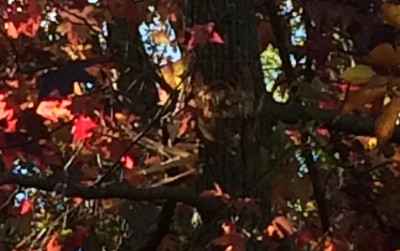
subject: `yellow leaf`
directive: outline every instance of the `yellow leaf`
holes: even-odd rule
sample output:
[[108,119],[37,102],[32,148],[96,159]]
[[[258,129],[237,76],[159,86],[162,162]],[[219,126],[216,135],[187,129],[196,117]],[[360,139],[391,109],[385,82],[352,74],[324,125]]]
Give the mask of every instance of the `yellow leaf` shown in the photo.
[[70,43],[76,45],[81,42],[90,41],[92,37],[92,32],[94,31],[100,33],[101,29],[99,23],[95,17],[98,11],[94,5],[89,5],[80,10],[76,9],[72,9],[58,10],[58,13],[62,19],[56,30],[58,32],[62,35],[66,35]]
[[75,81],[73,84],[73,93],[76,95],[80,96],[84,94],[79,82]]
[[392,99],[390,103],[389,103],[384,107],[382,115],[379,117],[376,123],[375,130],[376,136],[377,138],[380,142],[388,140],[392,135],[394,131],[397,119],[399,118],[400,108],[400,97],[396,97]]
[[170,95],[163,89],[161,87],[157,87],[158,91],[159,100],[158,105],[163,106],[167,103],[168,100]]
[[400,26],[400,5],[391,4],[387,3],[383,3],[381,7],[381,14],[383,19],[389,23],[398,26]]
[[151,35],[153,39],[156,44],[169,44],[170,42],[170,41],[166,32],[164,31],[153,31],[151,34]]
[[366,59],[371,63],[375,64],[384,65],[393,65],[400,64],[400,48],[398,47],[394,48],[391,44],[387,43],[383,43],[374,48],[368,55]]
[[164,79],[167,83],[170,86],[174,89],[182,89],[183,87],[184,86],[180,83],[184,80],[181,77],[184,72],[185,72],[186,66],[186,60],[182,59],[174,63],[170,63],[161,68],[161,73]]
[[369,66],[363,65],[357,65],[354,67],[348,68],[347,70],[342,73],[341,77],[345,80],[353,84],[359,84],[367,82],[371,77],[375,75],[375,73]]
[[384,96],[386,92],[386,86],[372,87],[374,86],[365,86],[360,89],[353,91],[350,92],[346,100],[341,112],[343,114],[348,114],[357,109],[361,108],[366,104],[373,102],[375,100]]

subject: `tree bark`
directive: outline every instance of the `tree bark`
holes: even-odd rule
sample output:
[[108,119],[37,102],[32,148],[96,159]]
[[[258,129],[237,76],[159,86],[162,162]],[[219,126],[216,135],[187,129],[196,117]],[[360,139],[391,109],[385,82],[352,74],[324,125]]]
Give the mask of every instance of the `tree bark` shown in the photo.
[[[200,83],[211,97],[207,105],[211,115],[207,116],[203,114],[198,117],[198,133],[201,140],[199,153],[202,172],[199,183],[199,190],[212,189],[215,183],[219,184],[224,191],[234,197],[250,197],[257,200],[262,209],[262,219],[252,219],[252,224],[261,226],[266,223],[269,213],[268,184],[262,182],[261,176],[266,172],[268,168],[265,158],[268,154],[266,150],[266,134],[269,130],[263,125],[259,115],[265,94],[257,42],[256,20],[252,0],[186,0],[185,21],[188,26],[214,22],[216,31],[222,35],[224,44],[209,43],[205,45],[199,45],[195,50],[195,69],[202,77],[204,83]],[[241,219],[244,224],[248,224],[249,219]],[[253,247],[247,250],[257,250]]]

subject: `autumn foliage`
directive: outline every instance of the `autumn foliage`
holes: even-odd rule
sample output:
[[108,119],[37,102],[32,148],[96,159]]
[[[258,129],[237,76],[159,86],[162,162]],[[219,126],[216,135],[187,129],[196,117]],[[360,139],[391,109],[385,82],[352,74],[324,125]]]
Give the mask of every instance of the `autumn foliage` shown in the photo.
[[[400,5],[395,1],[368,0],[252,1],[254,12],[234,12],[241,0],[230,0],[232,5],[217,5],[223,18],[215,18],[208,9],[191,10],[192,1],[168,0],[9,0],[0,3],[0,250],[36,250],[59,251],[92,250],[215,250],[236,251],[255,250],[392,251],[400,249],[400,181],[400,133],[399,128],[400,96]],[[212,187],[199,189],[208,167],[204,163],[226,165],[230,159],[258,168],[252,176],[224,169],[223,178],[243,176],[253,187],[236,194],[217,182],[211,181]],[[210,57],[208,65],[220,70],[241,64],[231,75],[246,78],[246,87],[239,89],[235,83],[206,83],[206,72],[196,64],[199,55]],[[253,24],[248,28],[258,40],[249,42],[249,51],[231,44],[237,29],[231,25],[233,19]],[[205,147],[225,150],[238,141],[243,155],[231,150],[222,164],[201,153]],[[259,55],[259,62],[235,62],[241,50]],[[249,148],[243,135],[263,140],[259,152]],[[255,81],[263,74],[266,92],[256,94],[248,92],[261,84]],[[216,131],[236,133],[225,142],[212,134]],[[248,196],[248,191],[256,191],[268,196]],[[194,17],[205,22],[192,23]],[[231,113],[233,107],[238,107],[239,112]],[[246,122],[255,127],[245,127]]]

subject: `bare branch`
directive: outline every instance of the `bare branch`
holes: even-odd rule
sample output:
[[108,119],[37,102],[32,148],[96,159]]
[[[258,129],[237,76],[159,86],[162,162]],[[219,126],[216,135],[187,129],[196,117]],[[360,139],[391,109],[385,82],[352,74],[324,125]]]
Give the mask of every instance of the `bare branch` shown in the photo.
[[[197,208],[205,216],[211,216],[223,208],[222,202],[215,198],[205,197],[201,197],[196,193],[188,188],[177,186],[165,186],[150,188],[136,188],[124,182],[118,182],[112,184],[99,187],[88,187],[77,185],[71,185],[66,187],[62,192],[67,197],[80,197],[84,199],[117,198],[132,200],[144,200],[148,201],[155,200],[165,200],[163,199],[178,201]],[[11,184],[16,184],[25,187],[34,188],[50,192],[56,192],[59,183],[50,179],[32,176],[23,176],[10,173],[2,173],[0,176],[0,185]]]

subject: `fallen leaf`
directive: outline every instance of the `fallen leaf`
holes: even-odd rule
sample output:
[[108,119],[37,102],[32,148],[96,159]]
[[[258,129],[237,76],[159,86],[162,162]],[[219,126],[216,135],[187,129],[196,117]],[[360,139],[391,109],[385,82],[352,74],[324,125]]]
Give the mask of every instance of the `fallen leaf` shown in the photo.
[[345,80],[353,84],[357,84],[366,83],[371,77],[375,75],[375,73],[372,69],[371,67],[364,65],[356,65],[356,66],[349,68],[345,71],[342,73],[341,77]]
[[396,124],[397,119],[399,118],[400,108],[400,97],[395,97],[383,108],[383,112],[376,122],[375,131],[377,139],[381,142],[388,140],[392,135],[394,131]]

